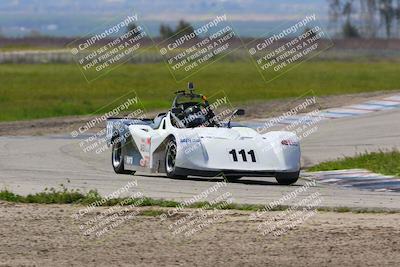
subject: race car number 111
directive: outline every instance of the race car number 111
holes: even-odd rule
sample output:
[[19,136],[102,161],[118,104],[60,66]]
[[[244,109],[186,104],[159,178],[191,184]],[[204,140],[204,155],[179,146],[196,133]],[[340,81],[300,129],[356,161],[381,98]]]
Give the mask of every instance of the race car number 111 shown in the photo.
[[243,162],[247,162],[247,154],[250,155],[251,159],[252,162],[256,162],[256,158],[255,155],[254,150],[251,150],[246,153],[247,152],[243,149],[237,152],[236,151],[235,149],[231,149],[233,150],[229,151],[229,154],[232,155],[233,161],[237,162],[239,161],[238,156],[238,154],[240,154]]

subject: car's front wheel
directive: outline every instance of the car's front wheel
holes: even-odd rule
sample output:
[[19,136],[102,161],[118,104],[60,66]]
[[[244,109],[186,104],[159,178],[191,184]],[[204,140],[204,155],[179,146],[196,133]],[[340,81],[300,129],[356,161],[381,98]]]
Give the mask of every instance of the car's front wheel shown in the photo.
[[186,178],[186,176],[178,175],[176,172],[176,164],[177,150],[177,146],[176,141],[173,139],[168,142],[166,149],[165,158],[165,168],[167,177],[174,178]]
[[112,165],[115,172],[115,173],[120,174],[134,174],[134,171],[131,171],[125,170],[124,165],[124,158],[121,141],[116,138],[112,143]]
[[277,173],[275,177],[277,181],[280,185],[290,185],[296,183],[299,177],[300,171],[296,171],[298,172],[279,173]]

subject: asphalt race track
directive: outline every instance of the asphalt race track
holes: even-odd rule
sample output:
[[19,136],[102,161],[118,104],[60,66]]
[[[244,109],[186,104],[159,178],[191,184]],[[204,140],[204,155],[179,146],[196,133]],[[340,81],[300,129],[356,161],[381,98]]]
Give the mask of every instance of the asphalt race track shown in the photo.
[[[138,183],[138,190],[148,197],[179,200],[187,199],[201,192],[214,185],[219,179],[199,178],[193,177],[186,180],[169,179],[161,175],[154,176],[142,175],[115,175],[112,169],[109,150],[99,154],[89,152],[85,154],[79,146],[79,141],[65,134],[64,136],[12,137],[0,136],[0,188],[6,188],[16,193],[25,194],[42,191],[46,188],[58,187],[62,184],[67,187],[83,190],[97,189],[101,194],[108,194],[124,186],[130,181],[136,179]],[[356,117],[331,120],[326,120],[320,123],[317,130],[302,141],[302,157],[303,165],[308,165],[345,155],[351,156],[358,152],[400,148],[400,110],[389,110]],[[400,209],[400,193],[392,192],[376,192],[353,189],[346,189],[333,185],[319,184],[303,193],[305,196],[318,191],[323,198],[322,206],[339,206],[369,208],[381,208]],[[223,190],[230,192],[237,203],[265,204],[278,199],[287,193],[291,192],[308,181],[302,179],[294,186],[280,186],[276,183],[274,178],[256,178],[246,177],[235,183],[230,183]]]

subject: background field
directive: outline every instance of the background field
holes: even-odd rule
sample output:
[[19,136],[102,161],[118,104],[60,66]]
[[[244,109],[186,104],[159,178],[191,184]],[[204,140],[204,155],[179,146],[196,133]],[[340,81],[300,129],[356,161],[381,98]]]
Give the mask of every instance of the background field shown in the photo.
[[[95,81],[87,83],[75,64],[0,64],[0,121],[8,121],[71,115],[89,114],[129,91],[135,90],[147,110],[169,107],[175,90],[186,88],[186,81],[177,84],[172,77],[167,67],[163,62],[155,64],[131,64],[123,65]],[[304,62],[274,81],[268,83],[264,81],[251,61],[225,62],[214,63],[189,79],[194,82],[199,91],[209,95],[223,90],[231,101],[235,103],[293,97],[297,97],[312,89],[318,96],[325,95],[399,89],[400,85],[399,75],[400,67],[398,63],[387,61],[344,61],[325,60]]]

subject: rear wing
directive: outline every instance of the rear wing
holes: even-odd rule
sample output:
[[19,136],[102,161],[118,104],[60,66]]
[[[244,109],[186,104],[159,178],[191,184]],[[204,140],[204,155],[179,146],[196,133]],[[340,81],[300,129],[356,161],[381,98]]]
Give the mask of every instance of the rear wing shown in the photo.
[[129,131],[128,127],[131,125],[150,125],[154,122],[153,121],[152,119],[144,118],[127,118],[109,117],[111,118],[107,118],[106,127],[106,142],[109,147],[112,144],[113,138],[117,136],[123,136],[127,133],[129,133]]

